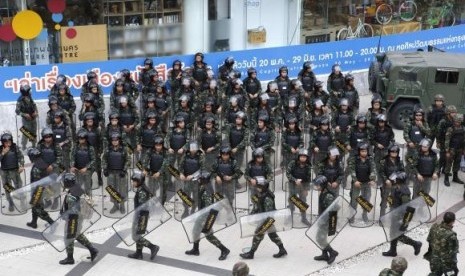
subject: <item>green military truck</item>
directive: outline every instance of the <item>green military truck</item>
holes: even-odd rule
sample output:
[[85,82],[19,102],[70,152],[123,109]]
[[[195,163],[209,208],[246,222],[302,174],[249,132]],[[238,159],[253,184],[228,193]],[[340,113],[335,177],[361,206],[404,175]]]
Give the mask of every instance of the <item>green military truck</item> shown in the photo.
[[403,128],[404,121],[411,117],[413,112],[414,107],[419,105],[426,109],[434,102],[434,96],[439,93],[445,95],[445,103],[455,105],[460,113],[465,113],[465,54],[438,52],[431,52],[418,51],[414,52],[387,52],[383,61],[384,72],[377,74],[376,81],[376,92],[381,94],[386,105],[389,120],[392,126],[399,129]]

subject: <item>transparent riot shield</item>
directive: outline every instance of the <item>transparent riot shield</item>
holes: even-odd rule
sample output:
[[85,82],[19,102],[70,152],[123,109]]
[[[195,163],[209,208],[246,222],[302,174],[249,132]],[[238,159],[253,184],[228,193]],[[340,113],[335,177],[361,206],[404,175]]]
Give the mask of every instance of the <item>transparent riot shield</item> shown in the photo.
[[318,247],[321,249],[325,249],[337,236],[354,216],[356,214],[356,210],[350,206],[350,203],[342,197],[338,196],[331,204],[316,220],[309,229],[305,233],[308,238]]
[[274,149],[270,149],[272,150],[265,151],[265,159],[267,163],[270,167],[272,172],[272,179],[269,183],[269,191],[270,189],[273,193],[275,191],[276,165],[276,153]]
[[[311,224],[314,217],[317,211],[315,213],[315,207],[312,208],[313,202],[313,197],[315,192],[311,188],[309,183],[298,185],[291,181],[288,181],[286,190],[285,195],[286,205],[291,211],[293,223],[293,228],[308,228]],[[318,197],[317,193],[315,198],[319,198]]]
[[287,231],[292,229],[292,217],[291,212],[289,208],[282,209],[268,212],[244,216],[240,218],[241,238],[242,238],[269,233]]
[[[416,179],[414,185],[419,185],[419,191],[417,196],[414,195],[414,198],[419,197],[423,198],[423,199],[428,206],[431,214],[431,219],[427,222],[433,222],[436,220],[438,213],[438,209],[439,189],[439,176],[437,180],[433,180],[430,178],[425,178],[424,182],[420,184]],[[417,188],[414,187],[414,194]]]
[[[9,216],[20,215],[25,213],[25,211],[19,211],[15,206],[12,198],[11,197],[11,192],[22,187],[26,182],[26,178],[25,171],[20,174],[15,172],[13,177],[8,177],[8,182],[2,183],[3,190],[2,190],[0,199],[1,201],[1,214]],[[6,174],[4,177],[7,178]],[[1,172],[6,173],[7,172]]]
[[118,173],[110,173],[102,187],[102,213],[105,217],[114,218],[120,218],[124,217],[127,213],[130,206],[129,201],[129,192],[127,176],[121,178]]
[[181,222],[186,233],[188,239],[190,243],[195,242],[209,235],[224,229],[236,223],[237,221],[235,214],[232,209],[228,199],[225,198],[203,209],[198,211],[191,215],[187,217],[183,218]]
[[354,183],[352,183],[351,198],[351,206],[355,209],[360,210],[355,217],[350,220],[350,225],[354,227],[358,227],[363,228],[372,226],[375,222],[375,210],[377,194],[377,187],[376,182],[372,185],[368,183],[363,183],[359,189],[355,187]]
[[419,226],[424,223],[428,222],[431,218],[431,214],[428,206],[423,198],[419,197],[394,209],[385,215],[380,218],[380,221],[384,231],[387,241],[391,241],[397,238],[403,234]]
[[[249,151],[247,146],[246,149],[238,151],[233,155],[237,162],[237,167],[238,165],[241,170],[241,171],[245,171],[245,169],[250,159],[249,156]],[[246,181],[244,176],[242,176],[242,177],[238,179],[235,189],[236,193],[242,193],[246,191],[247,191],[247,181]]]
[[189,181],[176,180],[176,190],[174,204],[174,217],[177,221],[181,221],[182,219],[195,212],[197,208],[198,202],[199,184],[198,179],[193,179]]
[[136,209],[114,223],[112,227],[116,233],[127,246],[131,246],[141,238],[147,235],[169,220],[171,216],[167,210],[162,206],[160,201],[157,197],[153,197]]
[[51,225],[46,228],[42,233],[42,235],[47,242],[58,251],[61,252],[65,250],[67,246],[74,242],[74,241],[78,236],[86,231],[102,217],[85,199],[81,198],[74,206],[65,212]]
[[233,179],[229,181],[222,180],[222,183],[220,184],[215,183],[215,193],[216,193],[220,196],[226,198],[233,209],[234,211],[236,208],[236,196],[235,191],[237,184],[237,180]]
[[[47,208],[49,208],[54,205],[53,202],[60,202],[59,197],[61,193],[61,175],[53,174],[48,176],[21,188],[13,190],[10,194],[12,200],[15,207],[17,211],[23,213],[34,206],[40,204]],[[61,204],[57,204],[55,211],[59,210]]]
[[165,187],[166,175],[162,172],[161,171],[159,175],[147,175],[147,179],[148,181],[146,187],[147,185],[147,187],[154,197],[161,198],[164,192]]

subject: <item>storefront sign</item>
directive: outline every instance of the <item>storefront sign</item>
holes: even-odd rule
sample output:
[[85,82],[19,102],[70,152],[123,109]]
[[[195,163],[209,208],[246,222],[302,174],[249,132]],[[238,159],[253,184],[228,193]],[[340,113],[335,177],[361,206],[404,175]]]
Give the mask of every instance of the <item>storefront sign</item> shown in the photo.
[[107,32],[106,25],[88,25],[84,26],[61,27],[61,50],[63,63],[87,61],[107,60],[108,55]]
[[[263,81],[274,79],[278,74],[279,66],[288,66],[290,77],[295,78],[306,60],[315,63],[315,74],[324,74],[330,71],[333,64],[339,64],[344,72],[367,69],[375,54],[377,52],[379,37],[374,37],[354,40],[272,48],[225,52],[211,53],[205,55],[205,61],[216,71],[227,56],[233,56],[236,61],[235,67],[246,77],[247,68],[256,67],[259,79]],[[103,87],[105,94],[109,94],[111,86],[116,79],[120,70],[125,68],[131,71],[133,78],[137,80],[138,73],[145,58],[136,59],[114,60],[103,62],[92,62],[68,64],[7,67],[0,67],[0,85],[3,89],[0,95],[0,102],[7,102],[16,101],[21,83],[28,83],[32,88],[34,99],[46,99],[50,88],[59,74],[65,74],[68,78],[68,83],[74,96],[79,97],[80,88],[86,80],[86,74],[89,69],[96,72],[100,83]],[[451,52],[465,52],[465,25],[396,35],[382,36],[380,51],[413,51],[419,48],[425,49],[429,45]],[[154,58],[155,65],[162,79],[167,80],[168,71],[174,59],[179,59],[187,66],[191,66],[193,62],[193,55],[185,55],[173,57],[158,57]]]

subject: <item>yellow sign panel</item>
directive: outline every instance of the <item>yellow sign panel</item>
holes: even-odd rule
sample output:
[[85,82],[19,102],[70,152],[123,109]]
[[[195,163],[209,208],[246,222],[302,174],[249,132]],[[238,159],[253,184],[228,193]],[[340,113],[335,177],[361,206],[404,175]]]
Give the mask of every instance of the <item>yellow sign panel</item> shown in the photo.
[[61,45],[62,61],[63,63],[70,62],[95,61],[108,59],[108,50],[107,29],[107,25],[87,25],[85,26],[61,27],[60,31],[61,33]]

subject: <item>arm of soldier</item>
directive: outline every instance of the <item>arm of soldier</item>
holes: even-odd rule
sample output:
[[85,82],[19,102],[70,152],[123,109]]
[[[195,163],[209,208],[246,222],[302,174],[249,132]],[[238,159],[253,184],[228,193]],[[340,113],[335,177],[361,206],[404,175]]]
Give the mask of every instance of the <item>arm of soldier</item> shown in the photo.
[[244,130],[244,137],[237,147],[238,149],[243,150],[247,147],[248,143],[248,137],[250,136],[250,132],[248,127],[245,127]]
[[438,154],[435,154],[433,160],[434,158],[434,168],[433,179],[436,180],[438,178],[439,174],[440,166],[439,161],[437,155]]
[[274,129],[271,129],[270,132],[270,139],[266,146],[267,149],[273,149],[273,144],[274,146],[276,137]]
[[233,162],[233,170],[234,172],[232,178],[238,180],[243,174],[243,173],[240,168],[240,167],[235,159]]
[[217,130],[216,133],[216,143],[214,147],[214,149],[218,149],[220,147],[222,140],[222,138],[221,131]]
[[356,176],[355,167],[355,156],[350,156],[348,160],[348,167],[349,173],[353,181],[353,182],[358,181]]
[[131,159],[127,146],[125,146],[123,147],[124,153],[124,161],[123,172],[126,173],[128,172],[130,167]]
[[66,133],[66,137],[67,137],[61,144],[61,146],[66,145],[70,147],[74,146],[73,145],[73,138],[71,129],[70,125],[67,125],[65,129]]
[[[389,176],[387,176],[385,171],[384,169],[386,161],[384,158],[380,160],[379,168],[380,168],[379,172],[378,172],[382,182],[385,183]],[[399,162],[402,163],[404,162]]]
[[94,169],[96,166],[96,160],[97,156],[96,155],[96,151],[94,147],[90,146],[89,147],[88,151],[89,149],[90,160],[89,164],[85,167],[88,169]]
[[16,115],[24,117],[24,113],[21,112],[21,107],[22,103],[18,98],[18,101],[16,103],[16,107],[15,111]]
[[108,153],[108,149],[107,149],[103,151],[103,155],[101,159],[101,166],[103,171],[105,171],[107,168],[107,163]]
[[171,127],[168,131],[168,132],[164,139],[164,147],[169,150],[170,153],[172,153],[172,150],[170,145],[170,141],[172,134],[172,129]]
[[[63,161],[63,153],[62,148],[57,145],[55,145],[55,151],[56,159],[54,163],[52,165],[53,168],[60,168],[61,165]],[[65,169],[67,169],[66,167]]]
[[281,145],[284,151],[289,152],[291,149],[290,145],[286,143],[286,140],[288,135],[286,131],[283,131],[281,135]]
[[75,160],[76,150],[77,146],[75,144],[72,148],[71,146],[70,155],[70,164],[71,172],[74,173],[75,173],[75,170],[72,169],[75,167]]
[[337,180],[336,180],[338,184],[344,183],[343,182],[344,175],[344,171],[343,162],[342,161],[338,161],[338,175]]
[[138,111],[136,107],[134,106],[132,109],[131,107],[133,115],[135,118],[134,125],[133,123],[134,127],[134,128],[140,124],[141,122],[140,116]]
[[205,154],[201,154],[199,160],[200,166],[200,170],[205,170]]
[[452,135],[453,129],[454,128],[450,127],[448,128],[447,129],[445,134],[444,147],[447,151],[450,151],[450,139]]
[[256,130],[254,130],[251,133],[250,137],[249,135],[249,144],[253,152],[254,149],[255,151],[256,146],[254,142],[255,140]]
[[395,143],[395,136],[394,132],[392,128],[390,128],[389,135],[390,144],[391,143]]
[[70,107],[68,111],[70,114],[74,114],[74,113],[76,110],[76,104],[72,95],[69,98],[71,105],[70,103]]
[[292,171],[295,165],[295,161],[293,159],[287,166],[286,171],[286,175],[287,179],[291,182],[295,182],[297,180],[293,177],[292,172]]
[[426,136],[431,136],[431,127],[430,129],[428,122],[427,124],[426,120],[420,128],[422,132],[423,131],[424,132]]
[[370,178],[369,176],[370,181],[376,181],[377,179],[377,167],[375,163],[374,158],[370,156],[369,159],[371,171],[370,169]]
[[249,181],[253,178],[250,175],[250,166],[251,168],[250,162],[246,164],[246,168],[244,174],[244,178],[248,181]]
[[411,123],[410,122],[406,122],[408,123],[405,123],[403,131],[403,136],[406,143],[410,143],[412,142],[409,136],[410,134],[411,127]]
[[271,182],[273,179],[274,175],[271,166],[270,168],[270,164],[266,164],[265,167],[265,177],[267,181]]

